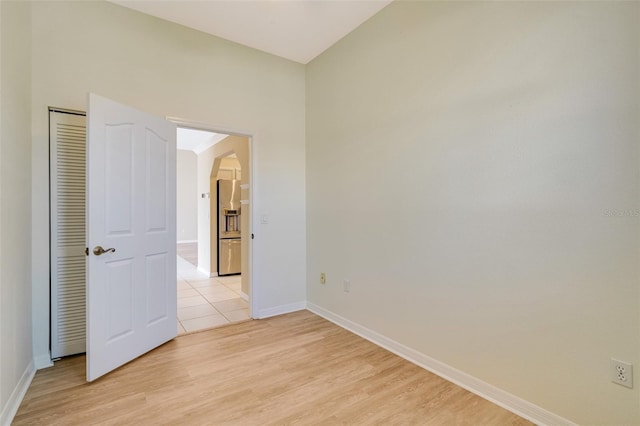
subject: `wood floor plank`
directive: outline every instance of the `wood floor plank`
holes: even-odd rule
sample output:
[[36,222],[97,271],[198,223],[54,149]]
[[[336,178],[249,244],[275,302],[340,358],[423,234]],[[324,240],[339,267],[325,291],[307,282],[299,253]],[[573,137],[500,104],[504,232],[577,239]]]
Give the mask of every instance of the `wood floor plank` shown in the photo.
[[302,311],[264,320],[251,321],[179,337],[92,383],[85,383],[85,356],[70,357],[57,362],[54,367],[38,371],[14,420],[14,425],[176,425],[275,425],[292,424],[301,425],[336,424],[359,425],[371,424],[398,425],[530,425],[527,421],[307,311]]

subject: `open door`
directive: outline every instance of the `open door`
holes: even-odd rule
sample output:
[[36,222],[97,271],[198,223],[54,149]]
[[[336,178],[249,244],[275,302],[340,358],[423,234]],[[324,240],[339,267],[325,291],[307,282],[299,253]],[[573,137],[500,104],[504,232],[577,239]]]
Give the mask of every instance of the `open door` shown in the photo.
[[175,337],[177,333],[176,246],[176,129],[173,123],[90,93],[88,105],[87,148],[87,319],[87,380],[92,381]]

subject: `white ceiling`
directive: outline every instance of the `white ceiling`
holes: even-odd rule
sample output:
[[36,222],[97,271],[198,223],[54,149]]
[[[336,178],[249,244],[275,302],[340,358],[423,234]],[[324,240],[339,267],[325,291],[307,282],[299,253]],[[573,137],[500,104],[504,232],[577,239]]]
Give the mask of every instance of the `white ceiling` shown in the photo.
[[177,128],[177,149],[184,150],[190,150],[194,152],[198,155],[210,147],[228,136],[228,135],[192,129],[182,128]]
[[393,0],[198,0],[112,0],[112,2],[141,12],[167,20],[269,53],[301,63],[306,64],[390,3]]

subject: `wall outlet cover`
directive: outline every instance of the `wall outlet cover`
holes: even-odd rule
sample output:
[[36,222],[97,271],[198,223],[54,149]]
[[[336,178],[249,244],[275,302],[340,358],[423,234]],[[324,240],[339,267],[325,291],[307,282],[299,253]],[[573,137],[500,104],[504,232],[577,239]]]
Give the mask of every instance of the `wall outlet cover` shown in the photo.
[[612,382],[629,388],[633,388],[633,373],[632,364],[612,358],[611,361],[611,380]]

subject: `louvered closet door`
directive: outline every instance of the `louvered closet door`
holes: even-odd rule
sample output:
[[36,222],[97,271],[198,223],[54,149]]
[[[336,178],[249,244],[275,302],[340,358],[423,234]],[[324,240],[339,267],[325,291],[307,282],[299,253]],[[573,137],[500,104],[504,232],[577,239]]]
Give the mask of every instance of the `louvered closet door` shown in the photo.
[[53,358],[86,352],[86,296],[85,216],[86,134],[86,116],[50,111],[50,120],[51,248],[51,349]]

